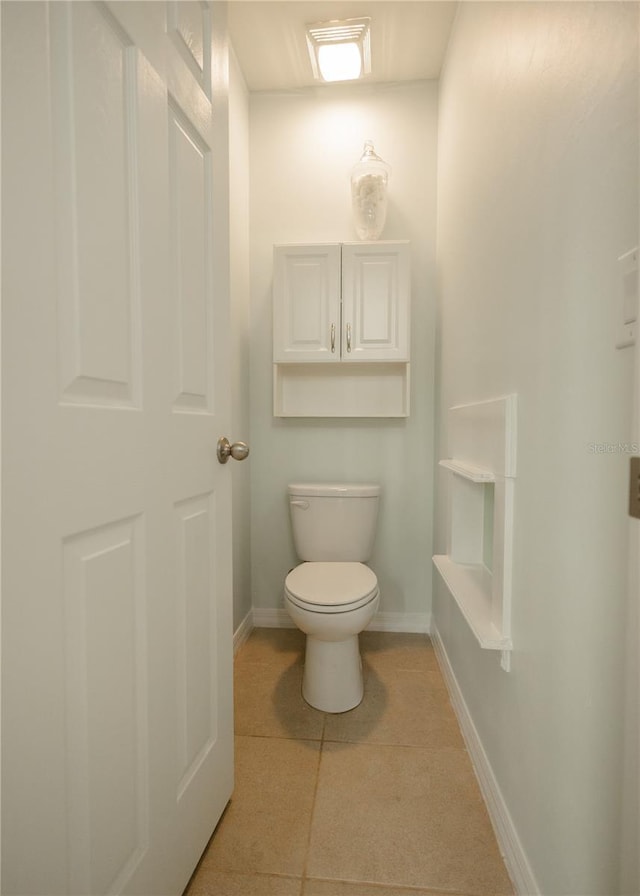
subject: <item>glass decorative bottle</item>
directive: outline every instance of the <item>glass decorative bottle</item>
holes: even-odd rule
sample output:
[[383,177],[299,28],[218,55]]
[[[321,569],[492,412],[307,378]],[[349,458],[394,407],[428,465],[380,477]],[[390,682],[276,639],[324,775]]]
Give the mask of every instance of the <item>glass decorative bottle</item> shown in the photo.
[[387,184],[392,168],[375,153],[372,141],[367,140],[364,145],[364,151],[359,161],[353,168],[351,174],[351,193],[356,232],[360,240],[378,240],[384,228],[387,208]]

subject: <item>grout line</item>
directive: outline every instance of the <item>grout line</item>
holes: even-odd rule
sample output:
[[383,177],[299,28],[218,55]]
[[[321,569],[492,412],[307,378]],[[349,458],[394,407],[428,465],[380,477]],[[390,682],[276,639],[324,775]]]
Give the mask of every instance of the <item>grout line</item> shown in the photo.
[[301,896],[304,896],[304,892],[306,888],[306,882],[308,879],[308,866],[310,858],[311,842],[313,823],[315,812],[317,796],[319,785],[320,770],[322,759],[324,740],[324,735],[326,724],[326,713],[323,713],[323,723],[318,753],[318,760],[316,768],[316,775],[310,816],[309,825],[305,855],[302,872],[302,879]]
[[302,742],[307,742],[319,745],[320,747],[323,741],[321,737],[314,737],[307,735],[291,735],[264,733],[244,733],[236,731],[234,733],[234,737],[242,737],[262,739],[279,740]]
[[392,891],[407,896],[412,896],[412,894],[419,894],[419,896],[442,896],[446,891],[446,896],[478,896],[478,892],[472,893],[468,891],[454,890],[443,890],[442,888],[424,887],[415,887],[411,885],[398,884],[388,883],[390,884],[348,879],[323,878],[310,879],[320,882],[333,884],[342,883],[347,883],[353,886],[359,886],[364,885],[371,890],[375,890],[380,892],[380,896],[384,896]]
[[341,747],[353,746],[379,748],[386,748],[410,750],[418,750],[431,753],[455,753],[468,755],[468,751],[465,745],[459,746],[434,746],[426,744],[412,743],[401,743],[390,741],[383,741],[347,740],[327,739],[322,742],[323,746],[326,744],[334,744]]

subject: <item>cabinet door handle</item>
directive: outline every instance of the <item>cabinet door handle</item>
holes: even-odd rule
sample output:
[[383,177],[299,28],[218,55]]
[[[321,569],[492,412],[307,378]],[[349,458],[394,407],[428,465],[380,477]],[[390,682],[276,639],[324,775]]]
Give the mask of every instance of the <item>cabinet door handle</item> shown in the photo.
[[347,322],[346,329],[346,336],[347,348],[347,352],[351,353],[351,324]]
[[336,327],[332,322],[330,330],[330,336],[331,352],[335,354],[335,343]]

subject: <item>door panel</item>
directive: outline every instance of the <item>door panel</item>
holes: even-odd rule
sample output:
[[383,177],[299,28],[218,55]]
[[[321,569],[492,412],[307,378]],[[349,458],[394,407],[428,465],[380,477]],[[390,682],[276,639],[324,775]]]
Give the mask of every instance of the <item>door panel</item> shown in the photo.
[[211,151],[185,114],[172,102],[169,106],[169,152],[171,203],[171,256],[173,272],[173,293],[176,303],[175,356],[177,361],[174,410],[212,411],[213,385],[211,290],[213,240],[211,230],[212,187],[211,182]]
[[211,73],[211,52],[210,41],[206,38],[211,32],[211,12],[208,6],[198,0],[171,0],[168,4],[168,30],[175,47],[206,94],[210,97]]
[[[147,728],[146,597],[144,569],[144,526],[141,518],[118,521],[63,540],[66,643],[67,778],[70,786],[67,813],[70,853],[70,892],[101,893],[120,890],[142,859],[148,846],[148,794],[149,748]],[[113,647],[118,644],[118,661],[114,664]],[[112,824],[114,816],[119,818],[119,825]]]
[[[231,684],[232,645],[229,534],[217,521],[230,516],[230,471],[215,462],[215,441],[228,428],[229,410],[224,375],[228,337],[228,208],[226,189],[226,86],[223,80],[205,90],[174,44],[164,3],[33,3],[14,3],[3,9],[3,233],[9,234],[3,245],[3,890],[8,894],[181,893],[230,795],[233,775]],[[197,4],[203,27],[217,19],[220,71],[224,71],[224,10]]]
[[176,507],[178,567],[177,620],[176,626],[178,661],[178,768],[177,797],[179,801],[214,746],[218,737],[217,722],[216,639],[217,620],[214,607],[209,600],[215,575],[215,559],[213,549],[215,538],[215,496],[204,495],[182,502]]
[[136,238],[137,187],[136,144],[136,52],[105,7],[87,3],[71,7],[62,4],[51,9],[51,83],[56,199],[57,274],[58,278],[61,384],[65,400],[83,403],[139,404],[140,388],[139,346],[137,342],[139,310],[139,247]]

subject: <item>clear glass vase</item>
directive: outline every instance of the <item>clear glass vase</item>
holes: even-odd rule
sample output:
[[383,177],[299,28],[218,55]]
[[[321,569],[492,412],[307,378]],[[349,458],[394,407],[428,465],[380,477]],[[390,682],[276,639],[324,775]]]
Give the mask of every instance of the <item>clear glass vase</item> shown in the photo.
[[360,240],[376,240],[381,236],[385,223],[387,208],[387,187],[391,169],[375,152],[372,141],[366,140],[360,161],[353,167],[351,174],[351,191],[356,233]]

